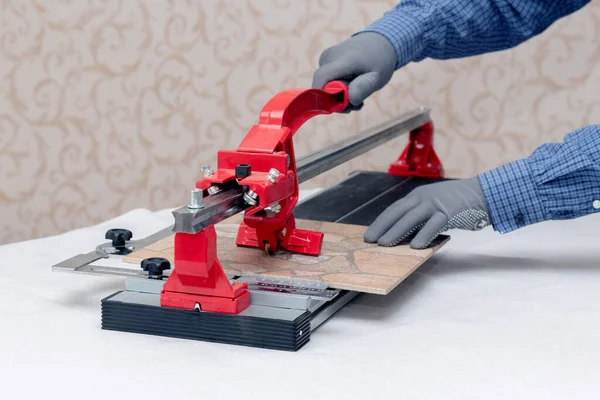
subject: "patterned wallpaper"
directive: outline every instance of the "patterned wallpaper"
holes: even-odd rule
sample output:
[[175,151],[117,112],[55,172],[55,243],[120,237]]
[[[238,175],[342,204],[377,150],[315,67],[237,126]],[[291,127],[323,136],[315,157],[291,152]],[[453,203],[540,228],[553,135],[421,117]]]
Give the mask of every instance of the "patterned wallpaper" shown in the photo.
[[[394,5],[394,1],[322,0],[303,1],[165,0],[0,0],[0,244],[57,233],[97,223],[134,208],[162,209],[183,204],[204,163],[214,163],[217,150],[235,148],[258,117],[259,110],[271,96],[282,89],[309,86],[320,52],[368,24]],[[391,84],[372,98],[361,112],[348,115],[319,116],[308,122],[296,137],[297,155],[304,155],[365,128],[420,105],[431,107],[437,128],[436,147],[449,176],[466,177],[529,154],[540,143],[559,140],[573,128],[600,121],[600,3],[596,1],[573,16],[558,22],[541,36],[513,50],[460,60],[415,63],[397,72]],[[405,139],[398,139],[390,145],[375,150],[312,181],[308,186],[329,185],[356,168],[382,169],[401,152]]]

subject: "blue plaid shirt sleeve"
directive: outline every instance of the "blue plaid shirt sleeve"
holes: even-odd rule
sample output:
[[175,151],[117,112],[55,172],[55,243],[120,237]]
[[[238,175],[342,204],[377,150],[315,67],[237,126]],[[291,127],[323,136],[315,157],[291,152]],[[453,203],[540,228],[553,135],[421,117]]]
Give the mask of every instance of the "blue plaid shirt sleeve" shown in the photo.
[[590,125],[572,132],[565,136],[564,142],[541,145],[528,157],[477,175],[486,199],[494,229],[501,233],[507,233],[526,226],[547,220],[560,220],[577,218],[593,213],[600,212],[600,125]]
[[411,62],[417,62],[427,58],[438,59],[459,58],[508,49],[513,47],[541,33],[557,20],[578,10],[592,0],[403,0],[393,8],[361,32],[369,31],[378,33],[384,36],[392,43],[397,55],[397,69]]

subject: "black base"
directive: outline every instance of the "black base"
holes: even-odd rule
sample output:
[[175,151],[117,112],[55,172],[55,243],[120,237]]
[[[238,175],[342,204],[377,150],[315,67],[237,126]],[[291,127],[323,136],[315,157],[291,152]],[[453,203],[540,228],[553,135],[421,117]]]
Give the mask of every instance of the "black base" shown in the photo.
[[303,347],[310,339],[310,313],[306,312],[294,320],[290,321],[248,316],[201,312],[124,302],[111,299],[122,292],[118,292],[102,300],[102,329],[133,333],[155,335],[175,338],[186,339],[287,351],[296,351]]

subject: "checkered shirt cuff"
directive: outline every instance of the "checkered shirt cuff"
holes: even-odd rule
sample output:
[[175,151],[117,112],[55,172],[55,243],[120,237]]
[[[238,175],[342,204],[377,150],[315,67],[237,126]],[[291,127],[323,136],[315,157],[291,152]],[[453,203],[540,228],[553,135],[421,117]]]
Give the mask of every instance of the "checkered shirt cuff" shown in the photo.
[[501,233],[507,233],[545,220],[545,208],[537,188],[527,159],[523,159],[499,167],[478,175],[478,179],[487,202],[492,224],[495,230]]

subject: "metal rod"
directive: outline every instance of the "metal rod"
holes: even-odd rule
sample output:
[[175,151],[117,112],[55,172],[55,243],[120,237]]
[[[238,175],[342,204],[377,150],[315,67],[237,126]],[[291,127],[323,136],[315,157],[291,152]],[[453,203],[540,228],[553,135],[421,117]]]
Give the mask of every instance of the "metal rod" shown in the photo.
[[381,124],[368,129],[352,137],[297,160],[297,172],[300,184],[319,175],[347,161],[365,153],[372,149],[381,145],[425,124],[430,121],[430,110],[426,108],[419,108],[412,111],[389,120]]
[[237,186],[230,189],[219,192],[214,195],[208,196],[204,202],[202,208],[193,209],[188,206],[181,207],[172,211],[175,221],[173,232],[181,232],[193,234],[199,232],[208,226],[216,224],[229,217],[245,210],[249,206],[243,199],[245,192],[241,186]]

